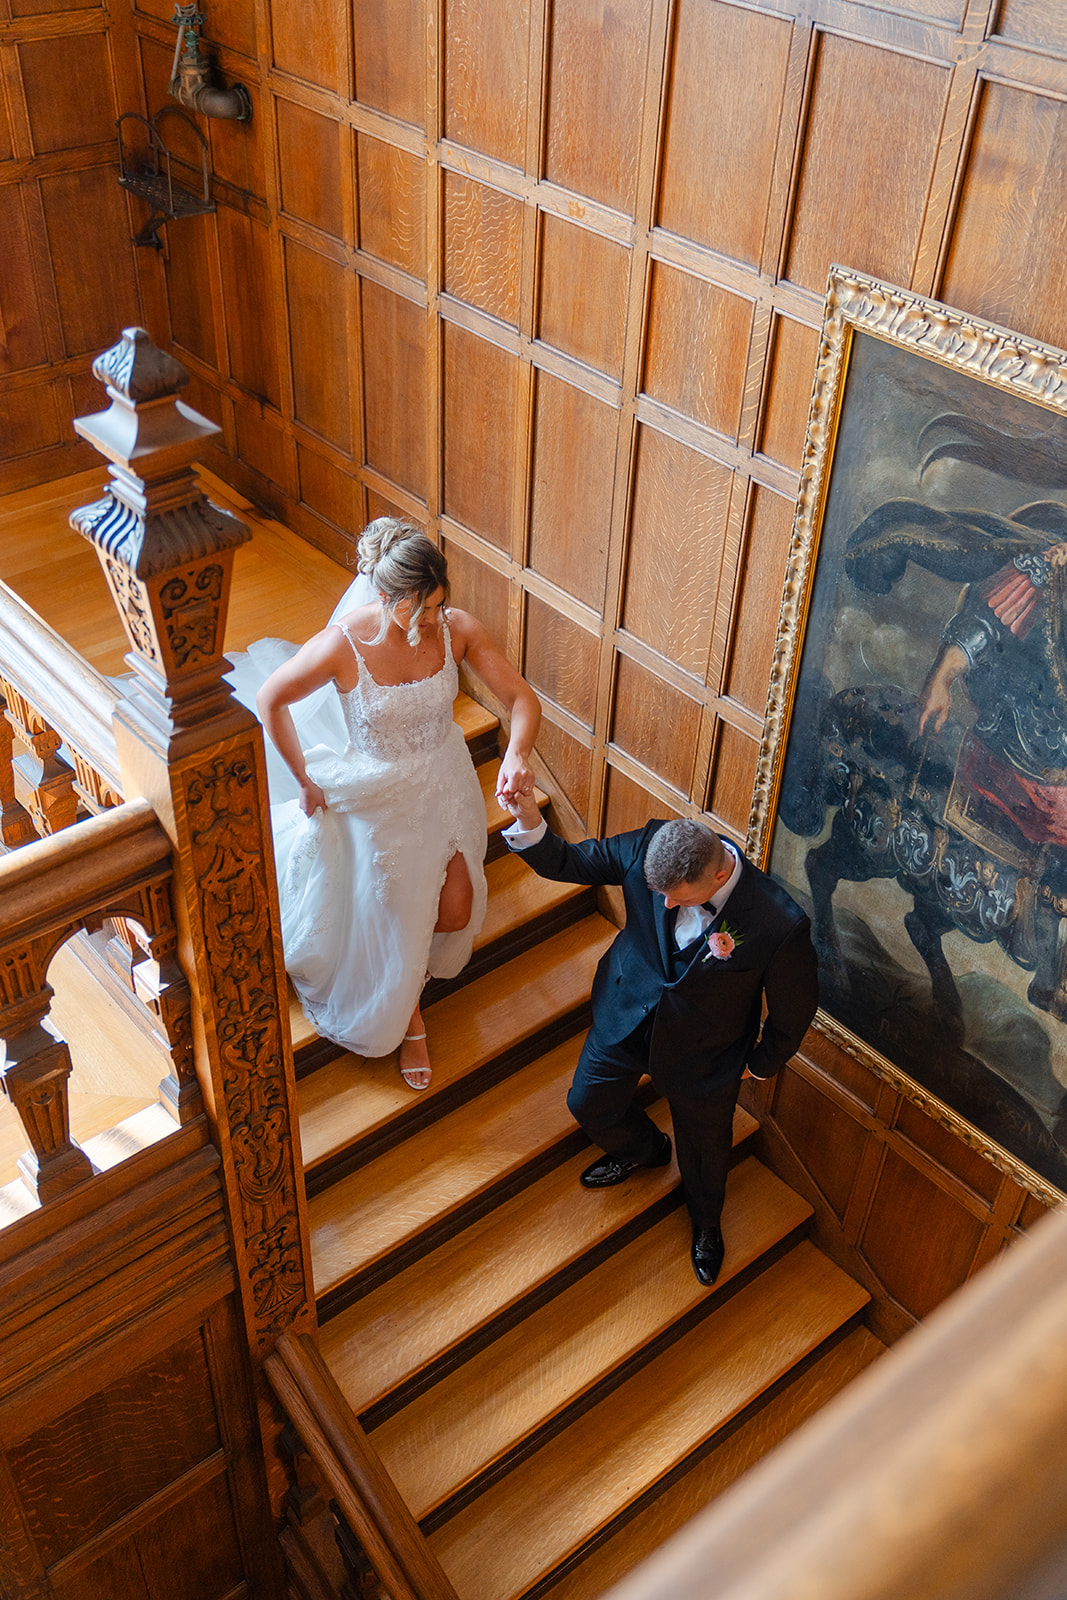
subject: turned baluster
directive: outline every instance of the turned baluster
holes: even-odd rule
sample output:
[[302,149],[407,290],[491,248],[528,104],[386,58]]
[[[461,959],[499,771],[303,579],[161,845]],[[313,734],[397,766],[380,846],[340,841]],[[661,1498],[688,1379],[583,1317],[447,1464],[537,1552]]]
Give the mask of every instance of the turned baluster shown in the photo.
[[5,698],[0,698],[0,846],[6,849],[16,849],[37,836],[29,814],[16,798],[15,777],[13,761],[14,736]]
[[71,767],[57,755],[63,738],[41,718],[27,700],[9,684],[4,684],[4,692],[7,703],[7,716],[16,736],[26,749],[12,761],[16,793],[32,819],[36,832],[44,838],[73,823],[77,817],[79,802],[75,787],[75,775]]
[[47,987],[10,1008],[3,1020],[6,1042],[6,1062],[0,1070],[0,1085],[18,1113],[32,1149],[17,1161],[21,1176],[42,1203],[57,1199],[93,1176],[94,1169],[86,1153],[70,1138],[68,1082],[72,1065],[67,1045],[53,1028],[43,1026],[53,992]]
[[125,924],[126,929],[136,942],[140,959],[131,967],[134,992],[151,1013],[156,1025],[154,1032],[170,1056],[173,1071],[159,1084],[161,1101],[181,1125],[187,1123],[203,1111],[203,1099],[196,1073],[193,1050],[191,989],[177,958],[177,937],[168,900],[166,923],[154,937],[134,923]]

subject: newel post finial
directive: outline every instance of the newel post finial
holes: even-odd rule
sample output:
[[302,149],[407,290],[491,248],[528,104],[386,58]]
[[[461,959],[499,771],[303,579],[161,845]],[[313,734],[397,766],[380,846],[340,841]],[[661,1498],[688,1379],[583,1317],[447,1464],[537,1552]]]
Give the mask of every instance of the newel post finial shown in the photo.
[[74,429],[110,461],[111,482],[102,500],[73,512],[70,524],[95,546],[132,648],[127,660],[135,672],[142,713],[158,725],[190,726],[220,713],[230,693],[221,680],[225,665],[222,650],[234,550],[251,536],[235,517],[210,504],[201,490],[193,468],[206,443],[220,432],[216,425],[177,399],[189,376],[177,359],[155,347],[144,328],[127,328],[118,342],[94,361],[93,372],[105,385],[111,401],[109,410],[75,420]]
[[243,523],[207,502],[194,473],[195,458],[220,430],[177,398],[188,376],[181,364],[155,347],[143,329],[131,328],[93,365],[111,400],[109,410],[76,421],[76,430],[110,460],[110,482],[103,499],[72,514],[71,524],[95,545],[130,642],[131,685],[113,721],[125,795],[144,795],[172,841],[180,961],[193,993],[193,1056],[204,1103],[215,1133],[233,1225],[232,1240],[250,1347],[262,1357],[283,1328],[313,1326],[314,1308],[294,1082],[262,736],[254,715],[233,698],[225,678],[224,631],[235,548],[250,537]]

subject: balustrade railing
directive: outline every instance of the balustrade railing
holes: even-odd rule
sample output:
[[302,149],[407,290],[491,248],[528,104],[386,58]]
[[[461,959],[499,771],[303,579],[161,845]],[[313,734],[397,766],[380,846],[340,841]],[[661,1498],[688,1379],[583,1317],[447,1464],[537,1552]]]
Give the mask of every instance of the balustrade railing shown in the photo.
[[35,837],[46,837],[72,824],[79,815],[96,814],[122,802],[122,786],[112,719],[119,692],[6,586],[0,583],[0,695],[4,703],[0,717],[0,844],[11,850]]
[[19,1163],[20,1173],[40,1203],[56,1200],[90,1179],[95,1173],[87,1153],[71,1138],[69,1110],[70,1051],[49,1013],[53,994],[47,969],[60,947],[76,934],[100,927],[106,918],[120,917],[134,930],[145,958],[137,967],[142,996],[155,1018],[160,1039],[173,1064],[160,1095],[177,1122],[187,1122],[203,1108],[192,1059],[189,987],[177,962],[177,933],[172,892],[172,846],[149,804],[140,799],[0,857],[0,1033],[7,1056],[0,1070],[0,1085],[21,1119],[31,1149]]
[[388,1600],[458,1600],[457,1593],[427,1543],[413,1515],[350,1408],[311,1336],[290,1332],[284,1333],[263,1366],[272,1388],[313,1461],[347,1533],[354,1537]]

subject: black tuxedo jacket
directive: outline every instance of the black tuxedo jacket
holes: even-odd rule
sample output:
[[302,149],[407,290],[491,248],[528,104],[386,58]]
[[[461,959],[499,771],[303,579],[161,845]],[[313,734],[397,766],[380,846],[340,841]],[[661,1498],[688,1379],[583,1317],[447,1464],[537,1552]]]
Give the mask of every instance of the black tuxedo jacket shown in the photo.
[[808,919],[798,905],[764,873],[743,858],[741,875],[715,927],[732,933],[736,945],[727,960],[708,955],[706,938],[698,943],[694,958],[679,978],[671,979],[674,914],[667,911],[663,895],[651,892],[644,878],[644,861],[649,842],[664,822],[650,821],[642,830],[572,845],[549,832],[542,840],[519,853],[540,876],[559,881],[622,886],[627,922],[599,963],[593,986],[593,1033],[606,1045],[624,1039],[656,1007],[648,1070],[659,1092],[703,1096],[740,1077],[746,1065],[759,1078],[778,1072],[799,1046],[818,1004],[817,968]]

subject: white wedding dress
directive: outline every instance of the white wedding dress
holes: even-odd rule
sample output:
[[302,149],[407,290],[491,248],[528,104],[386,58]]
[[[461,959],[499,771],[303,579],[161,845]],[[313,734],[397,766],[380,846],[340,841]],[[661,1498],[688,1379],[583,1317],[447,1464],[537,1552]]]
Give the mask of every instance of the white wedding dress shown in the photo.
[[[308,776],[325,791],[327,810],[307,819],[299,807],[296,781],[265,738],[285,964],[305,1013],[319,1034],[362,1055],[384,1056],[400,1044],[427,976],[454,977],[468,961],[486,906],[484,800],[463,735],[451,716],[459,678],[445,621],[445,663],[432,677],[399,685],[378,685],[350,633],[343,629],[360,663],[356,688],[343,695],[331,684],[290,707],[305,753]],[[457,850],[463,852],[474,889],[473,915],[463,931],[433,934],[447,864]],[[238,699],[255,710],[255,694],[269,672],[296,652],[289,642],[269,638],[253,644],[246,656],[235,656],[229,677]],[[358,579],[336,608],[331,623],[374,596],[365,579]]]

